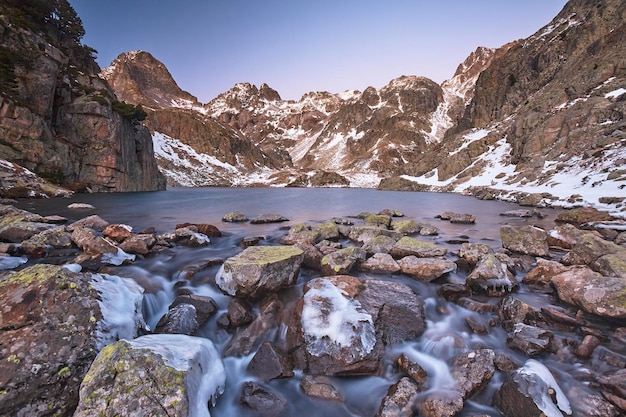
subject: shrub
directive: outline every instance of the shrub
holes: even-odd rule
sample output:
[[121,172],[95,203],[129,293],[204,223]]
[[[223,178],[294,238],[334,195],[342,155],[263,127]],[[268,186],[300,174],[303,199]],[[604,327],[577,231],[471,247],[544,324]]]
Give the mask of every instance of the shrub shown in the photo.
[[147,115],[143,109],[141,105],[133,105],[124,101],[120,101],[114,100],[112,103],[112,109],[123,117],[128,120],[133,124],[137,124],[142,121],[146,119]]

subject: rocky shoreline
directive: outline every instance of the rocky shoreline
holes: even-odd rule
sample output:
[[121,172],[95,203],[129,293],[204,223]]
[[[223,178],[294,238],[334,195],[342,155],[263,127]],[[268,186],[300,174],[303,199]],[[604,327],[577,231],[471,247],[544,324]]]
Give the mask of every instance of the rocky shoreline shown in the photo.
[[[589,207],[561,212],[551,230],[528,225],[501,227],[502,248],[495,250],[485,243],[454,242],[454,252],[428,239],[438,233],[434,224],[420,224],[395,209],[290,226],[272,243],[244,236],[238,255],[213,262],[221,266],[211,284],[230,301],[222,309],[211,297],[195,293],[182,276],[166,315],[150,330],[142,315],[142,299],[149,290],[144,282],[127,277],[115,265],[130,265],[140,259],[160,256],[177,247],[208,247],[222,235],[218,227],[204,224],[180,224],[173,232],[160,234],[150,229],[135,233],[129,225],[111,224],[95,215],[70,223],[58,216],[41,216],[4,204],[0,205],[0,334],[0,414],[17,416],[160,415],[209,415],[207,403],[218,404],[228,388],[224,358],[251,356],[238,399],[250,415],[277,416],[298,412],[270,381],[299,378],[302,394],[315,400],[341,404],[348,401],[336,378],[376,375],[390,379],[389,393],[381,398],[376,416],[455,416],[476,401],[506,417],[545,415],[619,416],[626,411],[626,223]],[[439,389],[423,363],[405,353],[388,355],[395,345],[429,339],[431,330],[426,317],[432,308],[443,315],[466,310],[464,332],[471,336],[506,334],[506,347],[517,354],[513,356],[482,341],[471,343],[459,335],[436,340],[454,383]],[[210,322],[230,335],[222,351],[199,331]],[[551,363],[571,365],[581,384],[562,384]],[[251,219],[240,213],[227,213],[222,220],[246,222],[287,222],[277,214]],[[439,221],[473,223],[472,214],[442,212]],[[551,304],[538,307],[524,300],[530,292],[551,298]],[[530,218],[543,215],[538,209],[519,209],[502,215]],[[421,294],[399,276],[428,287],[434,294]],[[283,298],[283,291],[297,291],[290,299]],[[353,415],[366,415],[353,409]]]

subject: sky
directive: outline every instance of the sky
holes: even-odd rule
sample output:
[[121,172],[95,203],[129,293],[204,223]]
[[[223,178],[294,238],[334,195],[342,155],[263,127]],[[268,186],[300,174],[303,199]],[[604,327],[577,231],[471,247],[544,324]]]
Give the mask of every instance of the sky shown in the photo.
[[81,19],[86,31],[83,43],[97,50],[97,62],[104,69],[121,53],[136,50],[148,51],[167,67],[179,86],[205,103],[243,81],[257,86],[266,83],[280,94],[281,98],[297,100],[309,91],[341,92],[352,89],[363,90],[369,86],[380,88],[401,75],[425,76],[439,83],[452,77],[458,65],[479,46],[496,48],[511,41],[530,36],[553,19],[565,4],[563,0],[347,0],[69,0]]

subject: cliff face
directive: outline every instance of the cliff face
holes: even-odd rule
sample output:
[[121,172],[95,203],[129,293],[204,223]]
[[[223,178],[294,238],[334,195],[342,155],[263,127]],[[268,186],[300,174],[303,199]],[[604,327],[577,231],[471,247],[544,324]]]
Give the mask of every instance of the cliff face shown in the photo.
[[149,131],[138,123],[134,123],[112,108],[117,98],[106,82],[97,76],[98,68],[87,48],[66,37],[54,28],[21,23],[26,16],[18,10],[2,6],[0,10],[0,51],[6,59],[7,70],[2,73],[2,88],[0,96],[0,158],[16,163],[46,178],[74,189],[88,189],[96,192],[154,190],[164,189],[165,181],[158,169],[153,154],[152,143]]

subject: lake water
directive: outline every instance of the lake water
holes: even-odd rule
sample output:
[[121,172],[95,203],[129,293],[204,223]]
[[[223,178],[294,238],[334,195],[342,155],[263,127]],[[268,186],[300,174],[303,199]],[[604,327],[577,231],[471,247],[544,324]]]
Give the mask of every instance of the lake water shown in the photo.
[[[406,218],[436,226],[440,232],[438,236],[420,238],[448,247],[452,261],[460,245],[451,241],[461,238],[473,242],[484,242],[496,249],[501,247],[499,232],[503,224],[534,224],[552,229],[558,209],[542,209],[545,219],[524,219],[501,216],[504,212],[520,208],[517,204],[495,201],[482,201],[472,197],[453,194],[381,191],[369,189],[232,188],[173,188],[163,192],[76,195],[69,199],[22,200],[19,207],[44,215],[59,214],[73,221],[95,213],[111,223],[124,223],[132,226],[136,232],[152,226],[159,232],[172,232],[176,224],[185,222],[214,224],[225,236],[213,239],[210,246],[199,248],[180,247],[136,261],[133,265],[111,269],[111,273],[133,278],[146,289],[144,315],[153,328],[174,297],[174,284],[183,281],[192,292],[213,297],[219,308],[218,313],[200,329],[199,335],[210,338],[222,351],[232,335],[216,325],[216,318],[226,311],[229,300],[216,286],[214,280],[219,268],[219,262],[244,250],[238,244],[246,236],[262,236],[264,244],[274,244],[287,233],[288,226],[303,222],[320,222],[336,217],[352,216],[364,212],[376,212],[388,208],[402,211]],[[464,282],[467,272],[459,271],[432,283],[421,283],[400,274],[381,278],[397,280],[411,287],[424,301],[427,330],[419,339],[388,349],[389,364],[401,353],[405,353],[429,372],[429,386],[435,390],[451,381],[446,361],[459,353],[455,343],[471,348],[481,346],[504,353],[522,365],[527,356],[506,347],[506,332],[498,326],[491,327],[487,335],[473,334],[466,325],[466,319],[471,318],[486,323],[498,315],[473,312],[437,296],[437,288],[445,281]],[[288,401],[287,411],[281,415],[324,416],[373,416],[390,386],[400,378],[390,367],[386,375],[332,379],[346,397],[345,403],[311,399],[302,393],[298,385],[303,373],[297,371],[294,378],[270,381],[267,385]],[[243,358],[224,357],[227,374],[227,390],[211,411],[212,416],[258,416],[239,402],[243,382],[255,379],[245,372],[251,355]],[[562,362],[556,354],[547,354],[541,360],[555,373],[566,392],[593,392],[582,381],[599,358],[576,362]],[[491,405],[491,398],[504,379],[504,374],[498,372],[487,388],[466,404],[461,416],[481,415],[500,416]],[[267,213],[277,213],[289,218],[288,222],[277,224],[223,223],[221,218],[230,211],[240,211],[250,218]],[[532,292],[522,286],[516,295],[533,304],[543,306],[556,303],[551,295]],[[453,224],[435,217],[447,211],[476,214],[476,224]],[[317,274],[303,270],[295,288],[280,295],[291,301],[301,293],[303,284]],[[95,205],[95,210],[71,210],[66,207],[74,201]],[[577,334],[557,333],[558,338],[577,338]],[[356,271],[355,276],[366,280],[372,275]],[[497,304],[499,299],[478,298],[483,302]],[[616,349],[606,342],[600,349]],[[453,345],[445,344],[452,339]]]

